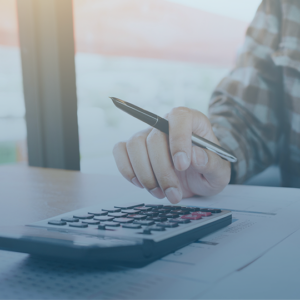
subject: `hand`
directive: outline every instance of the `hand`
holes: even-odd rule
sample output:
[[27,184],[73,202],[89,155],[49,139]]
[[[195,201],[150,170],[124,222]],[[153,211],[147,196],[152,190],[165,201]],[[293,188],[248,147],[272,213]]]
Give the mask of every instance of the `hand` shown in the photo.
[[231,168],[230,163],[224,160],[214,153],[196,146],[192,146],[191,139],[192,132],[219,145],[220,145],[212,130],[211,124],[206,116],[200,112],[183,107],[179,107],[173,109],[166,117],[169,122],[169,136],[156,129],[152,128],[147,129],[136,134],[126,142],[121,142],[115,145],[113,152],[116,163],[119,170],[124,177],[138,187],[145,188],[154,196],[161,199],[166,196],[171,203],[177,203],[183,198],[195,195],[208,196],[219,193],[230,182]]

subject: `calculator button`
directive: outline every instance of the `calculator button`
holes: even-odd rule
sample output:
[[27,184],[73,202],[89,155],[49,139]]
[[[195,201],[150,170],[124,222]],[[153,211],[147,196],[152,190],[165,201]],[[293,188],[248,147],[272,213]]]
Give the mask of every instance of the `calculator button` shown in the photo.
[[216,213],[221,213],[221,210],[219,209],[200,209],[201,212],[205,212]]
[[146,215],[132,214],[134,215],[129,215],[126,217],[131,218],[138,220],[142,220],[147,218],[147,216]]
[[164,209],[175,210],[180,210],[181,208],[181,206],[173,206],[167,205],[163,207]]
[[169,218],[177,218],[180,216],[178,214],[170,213],[166,214],[166,217]]
[[153,226],[145,228],[148,229],[152,231],[165,231],[165,228],[160,226]]
[[156,226],[159,226],[169,228],[177,227],[178,225],[178,223],[176,222],[164,222],[162,223],[157,223]]
[[104,211],[94,211],[96,212],[91,211],[87,213],[92,214],[96,216],[102,216],[107,215],[108,212]]
[[117,227],[120,226],[120,223],[115,222],[111,222],[107,221],[109,222],[103,222],[102,225],[113,227]]
[[197,214],[199,215],[194,215],[191,214],[187,215],[181,216],[182,219],[197,220],[202,218],[201,215]]
[[137,214],[138,212],[138,210],[130,209],[125,209],[127,210],[122,210],[122,213],[133,214]]
[[203,212],[199,211],[201,212],[193,212],[190,214],[195,215],[200,215],[202,217],[207,217],[212,215],[212,213],[210,212]]
[[153,209],[150,207],[135,207],[135,209],[140,211],[147,212],[145,211],[150,211]]
[[106,228],[106,226],[102,224],[101,223],[98,227],[98,229],[103,230],[107,229]]
[[167,214],[163,213],[159,213],[158,217],[166,217]]
[[81,219],[91,219],[95,216],[91,214],[88,214],[84,215],[86,214],[79,215],[81,214],[77,214],[73,216],[74,218]]
[[80,223],[70,223],[69,226],[72,227],[80,228],[84,228],[88,227],[88,224]]
[[122,228],[136,229],[140,229],[141,227],[141,225],[137,224],[122,224]]
[[112,221],[120,223],[129,223],[133,222],[133,219],[131,218],[116,218]]
[[154,222],[150,220],[136,220],[132,223],[137,224],[143,225],[145,226],[149,226],[154,224]]
[[104,216],[97,216],[99,217],[94,217],[94,220],[105,221],[111,221],[115,218],[112,217]]
[[172,210],[163,208],[161,209],[156,210],[160,213],[168,213]]
[[95,220],[83,220],[82,223],[93,225],[98,225],[100,222],[101,221]]
[[67,218],[62,218],[61,221],[70,222],[78,222],[79,220],[80,219],[69,217],[65,217]]
[[143,203],[126,203],[128,204],[118,205],[113,206],[116,208],[126,209],[130,209],[136,207],[142,206],[145,204]]
[[158,216],[160,217],[148,217],[147,220],[151,220],[157,222],[162,222],[167,221],[167,218],[166,217],[162,217]]
[[185,211],[187,213],[191,212],[190,211],[189,207],[181,207],[181,211]]
[[159,214],[160,213],[154,212],[141,212],[141,214],[152,217],[157,217]]
[[175,213],[179,215],[185,215],[189,213],[191,211],[185,210],[175,210],[171,212],[174,213]]
[[151,230],[149,229],[144,229],[142,233],[143,234],[151,234]]
[[188,207],[188,209],[191,213],[192,212],[200,211],[200,208],[196,207]]
[[177,219],[170,219],[169,222],[173,222],[181,224],[186,224],[192,222],[188,219],[183,219],[179,218]]
[[114,213],[108,213],[108,216],[118,218],[122,218],[127,216],[127,214],[125,213],[118,212]]
[[152,204],[149,204],[145,205],[146,207],[157,208],[162,208],[163,206],[164,205]]
[[102,211],[105,211],[113,213],[115,212],[119,212],[122,210],[119,208],[104,208],[106,209],[102,209]]
[[52,220],[47,222],[49,223],[47,224],[61,226],[68,224],[64,221],[60,220]]

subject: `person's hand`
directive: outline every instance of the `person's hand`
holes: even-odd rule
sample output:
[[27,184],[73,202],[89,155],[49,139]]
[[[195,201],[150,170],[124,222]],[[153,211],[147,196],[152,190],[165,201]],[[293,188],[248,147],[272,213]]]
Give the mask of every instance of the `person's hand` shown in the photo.
[[166,118],[169,122],[169,136],[158,130],[153,128],[147,129],[136,134],[126,142],[120,142],[114,146],[113,152],[116,163],[119,170],[124,177],[138,187],[145,188],[154,196],[161,199],[166,196],[171,203],[177,203],[183,198],[195,195],[209,196],[219,193],[229,183],[231,172],[231,167],[229,162],[224,160],[214,153],[196,146],[192,146],[191,139],[192,132],[194,133],[219,145],[220,145],[212,130],[211,124],[206,116],[200,112],[183,107],[173,108]]

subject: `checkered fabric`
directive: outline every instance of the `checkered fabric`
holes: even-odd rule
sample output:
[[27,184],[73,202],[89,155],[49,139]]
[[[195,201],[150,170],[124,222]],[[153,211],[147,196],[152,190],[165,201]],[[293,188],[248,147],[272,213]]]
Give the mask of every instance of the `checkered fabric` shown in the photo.
[[256,174],[262,171],[270,165],[276,163],[280,165],[283,186],[300,188],[300,0],[263,0],[254,18],[247,31],[244,43],[234,68],[227,77],[222,80],[213,93],[210,103],[209,114],[213,129],[222,146],[235,154],[239,161],[232,165],[232,183],[241,183]]

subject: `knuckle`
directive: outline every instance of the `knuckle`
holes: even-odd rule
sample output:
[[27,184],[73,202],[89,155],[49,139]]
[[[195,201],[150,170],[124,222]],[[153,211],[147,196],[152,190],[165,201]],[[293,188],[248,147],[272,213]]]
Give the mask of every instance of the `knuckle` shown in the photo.
[[151,144],[156,143],[158,139],[161,134],[161,132],[157,130],[152,130],[148,136],[147,135],[146,142],[147,146]]
[[181,107],[176,107],[171,110],[169,114],[169,115],[173,116],[184,115],[188,115],[192,112],[191,111],[189,108],[180,106]]
[[208,115],[206,115],[200,111],[193,109],[191,109],[191,111],[194,115],[195,116],[198,118],[199,118],[206,122],[210,124],[210,121],[208,117],[206,116]]
[[176,182],[173,177],[172,172],[165,172],[165,171],[157,178],[159,183],[163,190],[164,190],[172,186],[176,186]]
[[128,140],[126,144],[127,148],[135,148],[141,145],[145,144],[145,135],[139,132],[140,133],[138,133],[134,135]]
[[201,117],[203,120],[205,122],[209,124],[210,124],[209,118],[205,115],[206,114],[201,113]]
[[156,182],[152,177],[153,176],[146,176],[146,174],[139,176],[139,180],[144,187],[149,190],[153,189],[153,188],[157,187],[157,183]]
[[167,186],[172,182],[171,177],[169,174],[165,173],[163,174],[162,174],[160,178],[160,183],[161,181],[162,186]]
[[190,142],[187,136],[179,135],[173,135],[169,137],[170,141],[170,142],[172,146],[183,147],[188,143]]
[[210,121],[208,117],[204,114],[201,112],[197,111],[198,117],[199,118],[206,124],[208,125],[209,124],[210,126]]

